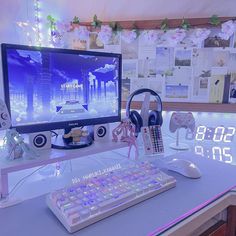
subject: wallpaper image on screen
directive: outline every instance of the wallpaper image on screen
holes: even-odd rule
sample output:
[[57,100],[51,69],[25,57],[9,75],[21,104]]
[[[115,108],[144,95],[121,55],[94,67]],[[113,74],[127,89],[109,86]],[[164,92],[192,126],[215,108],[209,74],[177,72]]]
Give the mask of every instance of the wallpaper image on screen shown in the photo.
[[26,50],[8,49],[7,53],[9,86],[12,122],[12,126],[25,125],[48,122],[57,122],[114,116],[118,115],[118,72],[119,68],[118,58],[112,57],[84,55],[80,54],[73,54]]

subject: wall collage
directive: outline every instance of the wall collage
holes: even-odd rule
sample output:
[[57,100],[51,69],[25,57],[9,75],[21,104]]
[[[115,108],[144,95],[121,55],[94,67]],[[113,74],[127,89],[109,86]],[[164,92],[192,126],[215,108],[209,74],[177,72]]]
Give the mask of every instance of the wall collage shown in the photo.
[[[150,88],[156,91],[161,97],[164,102],[182,102],[205,103],[236,103],[236,22],[229,21],[225,23],[226,27],[230,33],[224,32],[224,27],[211,27],[210,29],[198,28],[193,28],[188,30],[180,29],[171,29],[165,32],[162,30],[143,30],[138,32],[134,30],[125,30],[115,32],[107,25],[102,25],[99,30],[89,31],[89,27],[77,25],[72,27],[64,24],[57,24],[54,28],[49,41],[50,46],[86,50],[118,53],[122,53],[122,100],[126,101],[130,93],[140,88]],[[141,99],[137,96],[137,100]]]

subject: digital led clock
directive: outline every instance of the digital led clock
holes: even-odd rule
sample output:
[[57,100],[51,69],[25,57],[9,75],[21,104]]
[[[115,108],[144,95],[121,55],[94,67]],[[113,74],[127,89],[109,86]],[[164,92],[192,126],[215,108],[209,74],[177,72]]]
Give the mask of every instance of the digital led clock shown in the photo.
[[196,145],[194,149],[195,149],[195,154],[211,159],[220,161],[231,164],[233,162],[233,158],[232,151],[230,147],[226,147],[212,146],[214,147],[206,146],[207,147],[203,146]]
[[196,128],[195,140],[200,141],[206,140],[210,140],[216,142],[222,142],[229,143],[233,141],[236,132],[236,128],[234,127],[226,127],[222,126],[214,127],[209,127],[201,125]]

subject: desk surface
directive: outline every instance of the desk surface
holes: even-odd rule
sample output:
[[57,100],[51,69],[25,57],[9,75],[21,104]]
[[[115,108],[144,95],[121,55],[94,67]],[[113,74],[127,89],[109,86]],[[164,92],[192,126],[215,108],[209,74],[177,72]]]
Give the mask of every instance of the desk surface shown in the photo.
[[[236,185],[236,167],[224,163],[202,158],[186,151],[175,154],[175,157],[184,158],[191,160],[198,165],[202,172],[202,178],[193,180],[181,176],[172,172],[167,172],[177,178],[177,185],[176,187],[127,209],[92,225],[77,232],[73,235],[87,236],[102,235],[121,235],[128,236],[133,235],[137,236],[150,235],[155,235],[177,223],[215,200],[229,191],[232,187]],[[26,201],[18,205],[3,209],[0,209],[0,235],[9,235],[14,236],[22,235],[26,236],[30,235],[39,236],[39,235],[50,236],[54,235],[61,236],[70,235],[47,207],[45,201],[45,196],[42,196]],[[156,159],[161,165],[163,161],[174,157]]]

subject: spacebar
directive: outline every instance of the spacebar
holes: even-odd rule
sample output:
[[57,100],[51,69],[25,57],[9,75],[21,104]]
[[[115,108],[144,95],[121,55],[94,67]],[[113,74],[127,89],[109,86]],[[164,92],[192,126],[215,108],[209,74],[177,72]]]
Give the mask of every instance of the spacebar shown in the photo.
[[136,194],[135,192],[129,192],[121,195],[117,198],[113,198],[103,202],[98,205],[100,209],[100,210],[104,211],[116,206],[122,203],[135,198]]

